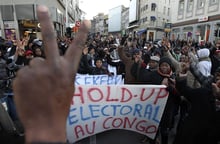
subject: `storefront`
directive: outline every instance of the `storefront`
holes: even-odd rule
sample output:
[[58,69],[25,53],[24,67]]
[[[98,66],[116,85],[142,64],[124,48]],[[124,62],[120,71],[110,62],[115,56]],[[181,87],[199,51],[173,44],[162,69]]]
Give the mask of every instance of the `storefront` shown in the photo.
[[2,22],[4,23],[4,34],[6,39],[15,40],[16,38],[16,29],[14,21],[6,21]]
[[2,20],[1,23],[2,23],[1,32],[2,34],[5,38],[14,40],[15,39],[18,37],[18,32],[16,30],[16,24],[14,20],[13,8],[12,5],[7,5],[3,6],[0,6],[0,15]]
[[204,17],[202,21],[200,20],[202,19],[196,19],[180,23],[174,24],[174,26],[171,33],[175,38],[186,40],[192,39],[196,41],[206,41],[213,42],[216,38],[216,36],[214,34],[215,30],[220,30],[220,22],[219,17],[220,15],[215,15],[217,16]]
[[40,32],[40,28],[37,21],[35,20],[18,20],[18,24],[19,28],[20,37],[33,36],[37,37],[37,33]]
[[[3,25],[2,30],[4,37],[10,39],[19,39],[28,36],[40,37],[40,26],[36,15],[36,5],[34,4],[28,4],[26,5],[4,5],[0,6],[0,16],[2,17],[2,21]],[[64,24],[63,26],[64,21],[64,17],[62,12],[56,8],[50,6],[49,10],[51,15],[51,18],[54,23],[54,27],[56,31],[58,36],[60,36],[64,34],[63,30]]]

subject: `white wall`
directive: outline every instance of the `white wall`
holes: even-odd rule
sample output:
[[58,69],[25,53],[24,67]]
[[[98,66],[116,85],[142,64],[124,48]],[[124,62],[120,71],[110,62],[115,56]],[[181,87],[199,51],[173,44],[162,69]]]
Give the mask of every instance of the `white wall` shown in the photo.
[[138,0],[132,0],[130,1],[129,14],[129,23],[133,22],[137,20],[138,20]]
[[113,8],[109,10],[109,18],[108,23],[109,21],[108,27],[108,31],[110,32],[114,32],[121,31],[121,21],[122,17],[121,19],[122,15],[122,6],[118,6],[118,7]]
[[[193,13],[192,17],[190,17],[186,18],[187,12],[187,2],[189,1],[185,0],[184,6],[184,10],[183,19],[178,20],[178,14],[179,0],[171,0],[172,2],[171,9],[172,7],[172,15],[171,17],[172,23],[184,22],[185,21],[196,19],[198,19],[205,16],[209,16],[218,15],[220,12],[220,1],[218,5],[216,5],[210,6],[209,3],[210,0],[206,0],[205,3],[204,8],[204,13],[202,13],[203,10],[198,10],[197,5],[197,0],[194,0],[193,9]],[[217,8],[217,12],[216,10]],[[211,12],[212,11],[214,12]]]

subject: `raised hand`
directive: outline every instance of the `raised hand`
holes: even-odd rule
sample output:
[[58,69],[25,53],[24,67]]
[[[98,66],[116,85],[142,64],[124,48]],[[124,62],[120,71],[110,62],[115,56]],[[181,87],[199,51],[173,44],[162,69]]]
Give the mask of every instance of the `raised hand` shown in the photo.
[[14,79],[13,87],[15,95],[15,100],[18,113],[21,120],[25,128],[26,140],[27,143],[34,142],[65,142],[66,138],[66,120],[69,112],[70,104],[74,91],[74,83],[75,77],[80,59],[85,43],[90,26],[90,21],[83,21],[79,31],[73,42],[70,45],[64,56],[60,56],[59,53],[54,29],[48,13],[48,8],[44,6],[39,6],[37,10],[38,19],[41,24],[41,28],[42,36],[44,43],[46,59],[34,58],[30,63],[30,65],[23,68],[19,71],[15,80]]

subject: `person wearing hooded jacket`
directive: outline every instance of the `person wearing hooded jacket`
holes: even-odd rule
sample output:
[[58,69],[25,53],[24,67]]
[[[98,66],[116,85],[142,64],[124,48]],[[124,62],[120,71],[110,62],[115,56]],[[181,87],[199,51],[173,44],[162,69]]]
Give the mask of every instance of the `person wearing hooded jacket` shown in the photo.
[[209,49],[205,48],[201,49],[197,51],[197,54],[199,61],[197,65],[199,66],[197,66],[199,70],[204,76],[208,76],[211,75],[211,69],[212,65],[211,60],[209,57],[210,53]]

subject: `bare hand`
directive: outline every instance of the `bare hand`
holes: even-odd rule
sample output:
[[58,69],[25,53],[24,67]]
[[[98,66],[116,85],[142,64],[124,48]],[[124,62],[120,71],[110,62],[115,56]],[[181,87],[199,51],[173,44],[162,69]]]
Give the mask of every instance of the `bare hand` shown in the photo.
[[161,84],[162,85],[168,86],[168,78],[164,78]]
[[189,63],[182,62],[180,63],[181,69],[181,73],[184,74],[188,72],[186,71],[188,71],[190,67]]
[[37,10],[38,14],[38,19],[41,24],[42,37],[44,42],[45,51],[46,59],[36,58],[31,61],[29,66],[27,66],[20,70],[19,71],[13,85],[15,96],[15,100],[19,116],[25,128],[26,136],[26,143],[37,141],[38,142],[56,142],[60,141],[65,142],[66,138],[66,120],[69,112],[70,104],[74,91],[74,83],[75,77],[80,59],[85,43],[90,26],[90,21],[85,21],[83,22],[77,35],[74,40],[70,45],[67,51],[64,56],[60,56],[54,31],[52,22],[50,21],[50,17],[48,13],[48,8],[43,6],[39,6]]

